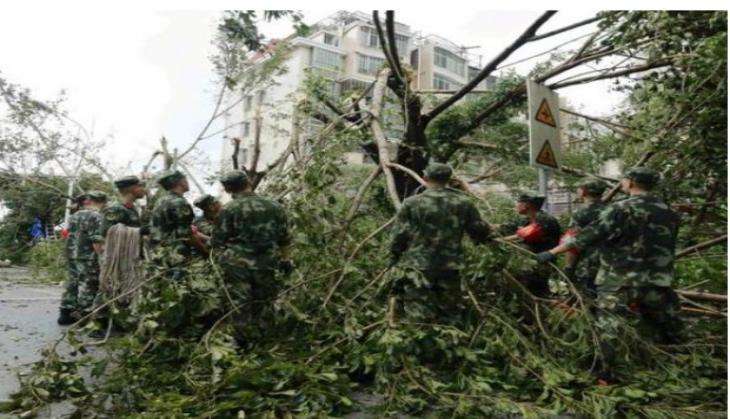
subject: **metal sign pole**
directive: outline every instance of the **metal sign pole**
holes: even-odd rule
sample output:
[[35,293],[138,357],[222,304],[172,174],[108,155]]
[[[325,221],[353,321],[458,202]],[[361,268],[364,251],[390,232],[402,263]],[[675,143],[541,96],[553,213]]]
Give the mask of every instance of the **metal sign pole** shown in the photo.
[[547,212],[550,212],[549,193],[548,187],[549,175],[549,170],[545,168],[538,168],[538,191],[540,195],[545,196],[545,203],[544,207]]

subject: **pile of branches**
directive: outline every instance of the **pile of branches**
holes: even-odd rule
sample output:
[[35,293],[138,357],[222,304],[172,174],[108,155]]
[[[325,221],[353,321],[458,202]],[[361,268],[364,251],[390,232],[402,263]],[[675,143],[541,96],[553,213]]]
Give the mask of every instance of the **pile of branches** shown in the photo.
[[[431,308],[415,300],[406,310],[389,310],[388,289],[393,278],[406,278],[417,286],[424,278],[403,266],[388,271],[388,232],[395,211],[385,181],[376,180],[368,192],[357,193],[370,174],[339,163],[338,158],[359,139],[344,133],[319,144],[310,159],[272,174],[261,192],[282,199],[290,213],[295,241],[293,256],[298,269],[289,277],[280,276],[276,310],[264,336],[240,346],[235,340],[232,319],[237,307],[229,299],[225,281],[213,259],[191,262],[186,280],[172,283],[160,273],[146,277],[130,310],[134,326],[126,334],[109,336],[101,354],[85,355],[94,344],[85,336],[95,325],[72,327],[63,339],[72,349],[71,355],[59,355],[57,342],[22,380],[22,389],[4,409],[29,416],[57,400],[72,400],[82,416],[223,417],[277,417],[345,415],[350,412],[372,412],[380,416],[404,414],[466,417],[515,415],[540,416],[558,414],[604,417],[613,415],[671,417],[726,411],[726,321],[690,320],[685,343],[661,347],[643,339],[629,323],[622,327],[615,384],[598,386],[594,373],[601,358],[591,309],[556,267],[553,284],[555,299],[534,298],[512,278],[514,273],[535,263],[527,252],[501,243],[467,248],[467,264],[458,291],[452,296],[453,314],[435,319],[424,314]],[[474,198],[482,213],[491,221],[505,217],[487,202]]]

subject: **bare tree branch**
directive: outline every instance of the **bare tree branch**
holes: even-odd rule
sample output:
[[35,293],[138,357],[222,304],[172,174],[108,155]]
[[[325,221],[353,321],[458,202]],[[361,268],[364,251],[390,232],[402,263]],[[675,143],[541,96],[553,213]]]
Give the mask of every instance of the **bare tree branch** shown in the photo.
[[547,32],[543,34],[532,36],[527,42],[531,42],[543,39],[565,32],[579,27],[584,26],[603,19],[603,17],[599,16],[594,16],[596,17],[589,18],[555,30]]
[[477,76],[464,86],[458,92],[442,102],[423,116],[425,125],[464,96],[468,92],[473,89],[493,72],[499,64],[509,57],[512,53],[526,43],[530,41],[530,38],[534,36],[536,31],[556,13],[556,11],[547,11],[542,15],[531,25],[509,46],[483,68]]
[[402,171],[410,176],[417,181],[423,186],[427,186],[427,182],[420,176],[414,171],[402,165],[395,163],[389,163],[388,166],[391,167],[395,168]]
[[391,162],[387,146],[387,142],[380,121],[387,80],[391,70],[387,69],[381,69],[378,75],[376,84],[374,88],[371,110],[372,119],[371,120],[371,129],[378,148],[379,163],[386,177],[386,183],[390,198],[394,206],[398,209],[402,206],[398,195],[394,178],[389,165]]
[[624,70],[609,73],[596,76],[577,79],[548,85],[549,88],[555,90],[575,85],[606,79],[620,77],[636,73],[643,72],[653,69],[673,65],[670,60],[662,59],[654,62],[636,66],[632,66]]

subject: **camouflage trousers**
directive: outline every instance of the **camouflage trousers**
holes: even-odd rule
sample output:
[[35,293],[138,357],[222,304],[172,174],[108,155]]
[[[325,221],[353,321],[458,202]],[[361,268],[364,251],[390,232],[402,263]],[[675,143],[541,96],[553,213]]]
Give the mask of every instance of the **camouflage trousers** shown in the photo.
[[92,307],[98,291],[99,281],[99,264],[97,259],[70,259],[68,262],[68,276],[65,289],[61,299],[61,308],[80,311],[82,312],[87,311]]
[[619,331],[622,323],[631,323],[636,327],[639,334],[643,337],[658,343],[669,343],[676,342],[680,335],[682,324],[679,314],[680,307],[677,295],[671,287],[650,286],[630,287],[622,288],[615,292],[605,292],[599,288],[595,302],[596,310],[596,328],[598,333],[604,360],[604,370],[609,369],[615,364],[615,348],[620,344]]
[[227,290],[233,302],[238,308],[232,317],[235,336],[239,343],[251,343],[265,338],[266,330],[273,325],[275,317],[274,302],[278,294],[279,288],[274,269],[254,269],[231,265],[221,262],[220,264],[223,270]]
[[434,270],[426,271],[403,269],[396,273],[397,277],[390,293],[398,299],[397,316],[404,321],[461,325],[469,309],[470,305],[461,289],[460,274],[459,270]]
[[532,268],[523,270],[517,273],[515,277],[530,293],[538,297],[548,297],[550,294],[549,278],[553,269],[548,265],[538,265]]
[[175,281],[181,281],[188,273],[187,265],[192,261],[190,248],[181,245],[173,246],[168,246],[158,245],[151,251],[150,258],[147,268],[148,273],[152,275],[157,274]]

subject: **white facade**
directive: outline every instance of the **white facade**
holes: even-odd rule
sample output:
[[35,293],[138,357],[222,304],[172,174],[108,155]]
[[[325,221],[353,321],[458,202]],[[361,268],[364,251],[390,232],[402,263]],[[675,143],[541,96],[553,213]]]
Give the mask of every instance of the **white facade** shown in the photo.
[[[274,77],[273,84],[264,88],[253,88],[230,95],[226,100],[229,105],[239,102],[227,114],[220,168],[224,171],[232,167],[233,139],[240,139],[239,164],[250,168],[254,154],[257,111],[261,117],[260,151],[257,168],[260,172],[279,158],[286,149],[293,135],[304,135],[311,121],[301,121],[295,124],[294,107],[301,99],[301,87],[310,71],[315,71],[332,81],[332,92],[336,94],[354,89],[360,90],[373,82],[376,74],[385,64],[385,58],[380,47],[377,33],[369,15],[359,12],[347,12],[341,11],[313,26],[313,32],[306,37],[294,37],[287,40],[291,49],[283,64],[286,71]],[[455,89],[464,85],[479,70],[470,65],[465,50],[442,38],[434,36],[421,37],[412,32],[408,25],[396,23],[395,28],[397,49],[403,63],[414,67],[418,72],[415,90],[432,90],[439,86]],[[348,153],[347,162],[362,163],[366,159],[357,153]],[[480,84],[477,89],[487,89],[494,81],[493,77]],[[254,67],[271,57],[254,58]],[[452,81],[453,85],[443,85],[443,80]],[[389,135],[398,136],[397,128]]]

